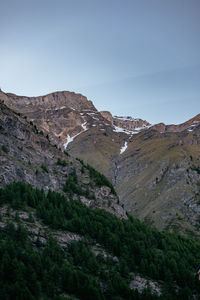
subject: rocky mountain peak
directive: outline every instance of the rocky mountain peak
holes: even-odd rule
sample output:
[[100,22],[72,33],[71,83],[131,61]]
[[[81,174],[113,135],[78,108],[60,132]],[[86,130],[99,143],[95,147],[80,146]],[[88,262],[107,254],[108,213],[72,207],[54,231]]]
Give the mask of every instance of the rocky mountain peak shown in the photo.
[[113,118],[112,114],[108,111],[100,111],[100,113],[107,121],[111,122],[112,126],[113,124]]
[[139,133],[138,130],[147,128],[150,124],[146,121],[139,119],[135,119],[131,117],[113,117],[111,113],[107,111],[99,112],[95,107],[92,102],[82,95],[66,91],[60,91],[52,93],[43,96],[33,97],[20,96],[10,93],[6,93],[0,92],[0,98],[8,107],[21,114],[22,114],[40,130],[46,135],[47,135],[52,143],[57,145],[61,148],[66,148],[76,137],[89,129],[95,129],[106,132],[121,132],[129,134]]
[[152,129],[154,129],[162,133],[167,132],[181,132],[185,130],[193,131],[192,130],[197,126],[200,124],[200,114],[197,115],[189,120],[183,123],[176,125],[173,124],[167,125],[163,123],[156,124],[152,126]]
[[[163,228],[171,224],[173,218],[177,222],[180,213],[188,220],[185,228],[196,232],[196,218],[199,213],[198,199],[199,191],[199,144],[200,114],[184,123],[177,125],[166,125],[162,123],[151,125],[147,121],[130,117],[114,116],[108,111],[97,111],[92,102],[82,95],[64,91],[54,93],[39,97],[27,97],[4,93],[0,91],[0,100],[24,118],[37,132],[57,147],[66,148],[75,157],[79,157],[107,176],[116,188],[121,200],[128,211],[144,220],[154,224],[159,228]],[[171,201],[177,200],[177,214],[171,214]],[[167,221],[158,222],[160,218]]]
[[133,118],[130,116],[125,117],[121,116],[114,116],[113,119],[113,124],[118,127],[120,127],[126,130],[132,131],[144,129],[148,128],[152,125],[150,123],[145,120],[144,120],[137,118]]

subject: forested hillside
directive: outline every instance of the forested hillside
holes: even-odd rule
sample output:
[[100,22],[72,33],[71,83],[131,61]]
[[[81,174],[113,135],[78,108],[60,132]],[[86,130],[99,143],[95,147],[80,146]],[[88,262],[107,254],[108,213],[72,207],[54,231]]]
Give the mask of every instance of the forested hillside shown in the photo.
[[[200,292],[200,285],[195,275],[195,271],[200,261],[200,245],[194,241],[178,235],[165,232],[160,232],[129,216],[127,220],[118,218],[104,210],[87,208],[80,200],[69,200],[63,195],[50,191],[46,194],[41,190],[34,188],[27,184],[18,182],[11,184],[0,190],[1,229],[0,258],[0,299],[160,299],[195,299]],[[131,288],[131,283],[138,274],[150,282],[154,280],[160,288],[160,292],[151,291],[150,285],[141,293]],[[73,239],[64,243],[58,237],[58,233],[63,234],[67,232],[76,235]]]

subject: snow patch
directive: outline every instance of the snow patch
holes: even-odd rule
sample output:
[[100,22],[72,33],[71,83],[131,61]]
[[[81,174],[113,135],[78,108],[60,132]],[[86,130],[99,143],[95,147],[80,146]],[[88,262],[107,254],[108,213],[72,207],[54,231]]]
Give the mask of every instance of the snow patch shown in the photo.
[[128,144],[126,140],[124,144],[124,146],[120,149],[120,153],[121,155],[124,151],[125,153],[126,148],[127,150]]
[[191,125],[187,130],[187,131],[192,132],[196,127],[196,125]]
[[72,142],[76,137],[82,133],[81,131],[80,133],[79,133],[72,137],[71,138],[69,134],[67,137],[67,142],[63,145],[65,149],[67,148],[68,144]]
[[87,122],[85,122],[82,124],[81,125],[84,131],[88,130],[87,129],[87,125],[86,127]]
[[69,144],[70,143],[79,135],[84,132],[88,130],[86,125],[87,123],[88,122],[83,122],[85,123],[81,124],[81,126],[83,129],[84,130],[80,132],[72,137],[71,138],[69,134],[67,137],[67,142],[64,144],[63,145],[65,149],[66,149]]
[[114,116],[114,118],[125,121],[132,121],[136,122],[140,120],[139,118],[133,118],[129,116],[125,117],[119,116]]
[[137,134],[142,130],[150,128],[152,126],[145,126],[136,128],[133,130],[128,130],[120,127],[114,126],[114,127],[113,131],[119,133],[125,133],[129,135],[132,135]]
[[134,134],[133,131],[130,131],[120,127],[114,126],[114,130],[112,131],[119,133],[121,133],[132,134],[130,135]]

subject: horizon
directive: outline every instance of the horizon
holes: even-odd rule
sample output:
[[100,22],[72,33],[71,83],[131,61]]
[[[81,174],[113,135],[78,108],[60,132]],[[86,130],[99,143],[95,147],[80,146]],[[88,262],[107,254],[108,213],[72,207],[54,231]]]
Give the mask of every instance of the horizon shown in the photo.
[[167,124],[180,124],[200,113],[200,2],[196,0],[181,0],[162,2],[155,0],[132,1],[128,0],[124,2],[116,0],[98,2],[89,0],[82,1],[78,0],[60,0],[56,4],[54,0],[32,1],[20,0],[16,2],[8,0],[2,3],[0,14],[0,27],[1,37],[0,60],[1,69],[0,78],[0,85],[3,91],[31,97],[61,90],[71,91],[82,94],[92,101],[98,110],[108,110],[114,115],[129,115],[135,118],[145,119],[152,124],[163,122]]

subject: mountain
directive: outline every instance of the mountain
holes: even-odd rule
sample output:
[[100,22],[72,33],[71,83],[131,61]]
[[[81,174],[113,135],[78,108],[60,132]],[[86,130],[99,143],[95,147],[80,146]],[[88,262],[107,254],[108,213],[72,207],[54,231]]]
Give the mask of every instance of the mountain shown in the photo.
[[40,97],[24,97],[0,92],[0,98],[5,104],[17,112],[21,114],[49,139],[52,144],[68,151],[74,157],[79,157],[107,176],[112,182],[118,193],[120,201],[129,213],[160,229],[166,229],[194,236],[199,239],[199,227],[200,203],[199,192],[200,172],[199,151],[200,129],[200,114],[181,125],[169,125],[161,124],[151,125],[147,121],[130,117],[117,117],[106,111],[98,112],[92,103],[84,96],[70,92],[58,92]]
[[107,130],[111,130],[114,132],[120,130],[118,127],[122,126],[124,131],[138,132],[136,127],[145,127],[150,124],[145,121],[130,118],[126,120],[115,117],[116,118],[111,117],[111,120],[105,116],[105,112],[98,112],[91,101],[88,101],[87,98],[77,93],[64,91],[62,92],[57,92],[39,97],[29,97],[19,96],[9,93],[4,93],[0,90],[0,99],[9,107],[15,111],[26,116],[28,120],[32,122],[41,130],[46,134],[48,134],[50,141],[62,148],[67,146],[69,142],[73,141],[74,138],[88,129]]
[[160,123],[153,126],[152,125],[152,129],[155,129],[159,131],[160,132],[180,132],[186,130],[192,131],[194,128],[200,124],[200,113],[193,118],[181,124],[177,125],[165,125],[164,123]]
[[[87,122],[80,118],[86,128],[80,127],[79,135],[65,146],[73,155],[59,149],[55,143],[58,139],[53,132],[49,132],[41,125],[47,123],[46,119],[34,119],[33,115],[42,116],[42,106],[36,111],[37,106],[29,110],[30,104],[26,97],[19,97],[1,92],[0,105],[0,283],[0,299],[49,299],[70,300],[81,299],[86,300],[128,299],[133,300],[162,299],[199,299],[200,285],[196,276],[200,258],[199,243],[190,238],[158,230],[134,218],[124,210],[113,186],[106,177],[84,161],[74,155],[76,151],[97,163],[95,153],[103,160],[99,168],[113,166],[115,173],[114,182],[118,190],[123,181],[128,193],[129,186],[126,182],[135,174],[128,168],[133,161],[127,161],[134,158],[141,167],[143,158],[148,159],[146,150],[155,166],[155,160],[165,158],[164,153],[176,157],[176,140],[173,133],[161,133],[150,127],[146,121],[131,118],[113,117],[109,122],[100,112],[95,112],[101,119],[94,124],[89,114],[80,111],[80,116],[84,115]],[[192,189],[192,185],[199,175],[198,159],[194,154],[194,144],[198,155],[199,125],[194,125],[197,127],[175,134],[185,142],[178,147],[190,145],[194,155],[189,157],[191,168],[188,172],[188,186]],[[54,102],[50,116],[55,119],[54,110],[59,112],[58,124],[48,123],[53,127],[62,128],[61,120],[65,118]],[[153,188],[164,181],[165,170],[155,181]],[[173,144],[167,151],[160,141],[167,141],[163,145],[167,145],[169,136]],[[182,169],[174,173],[178,179],[182,178]],[[155,154],[153,150],[160,143],[162,146]],[[70,135],[73,129],[67,128],[65,134]],[[93,104],[83,100],[83,107]],[[145,148],[140,150],[136,147],[140,143]],[[153,173],[150,161],[147,170]],[[128,204],[124,200],[124,205],[132,207],[132,203]],[[120,120],[120,128],[115,119]],[[21,104],[20,113],[17,105]],[[139,121],[142,129],[138,129]],[[170,214],[173,209],[171,203]],[[80,102],[79,96],[75,95]],[[141,190],[140,186],[136,189]]]
[[[62,152],[49,143],[48,137],[45,137],[43,133],[38,131],[35,125],[29,124],[26,119],[13,111],[0,102],[0,166],[0,186],[4,187],[8,184],[14,181],[22,181],[28,183],[37,188],[42,189],[46,192],[50,189],[71,195],[71,191],[84,202],[87,206],[103,208],[117,215],[117,216],[126,218],[125,212],[121,206],[112,186],[105,177],[94,170],[91,167],[72,157],[66,152]],[[70,183],[75,179],[75,184]]]

